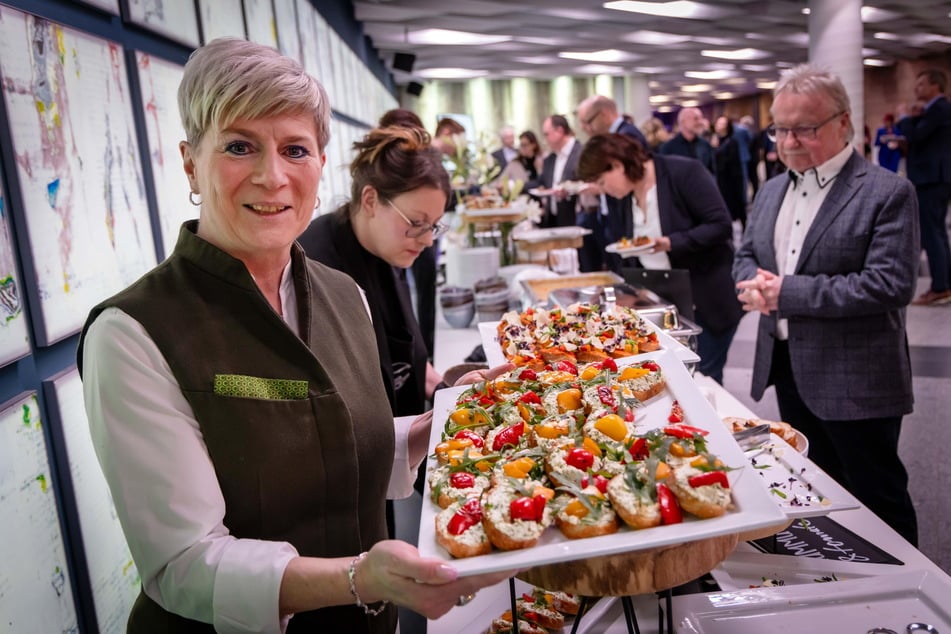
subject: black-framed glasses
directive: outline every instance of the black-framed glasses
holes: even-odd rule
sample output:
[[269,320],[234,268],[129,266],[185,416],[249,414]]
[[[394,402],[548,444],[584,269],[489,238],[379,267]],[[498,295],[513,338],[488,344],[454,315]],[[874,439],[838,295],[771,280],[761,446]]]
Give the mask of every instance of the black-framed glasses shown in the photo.
[[423,236],[428,232],[432,233],[434,239],[443,235],[448,231],[449,227],[446,223],[440,222],[432,224],[425,223],[421,221],[415,221],[411,220],[391,201],[386,202],[409,226],[404,235],[409,238],[419,238]]
[[847,111],[840,111],[818,124],[813,126],[799,126],[791,128],[787,127],[777,127],[774,123],[767,127],[767,135],[771,141],[775,142],[779,140],[784,139],[790,134],[794,135],[797,140],[812,140],[816,138],[818,130],[838,117],[844,114]]

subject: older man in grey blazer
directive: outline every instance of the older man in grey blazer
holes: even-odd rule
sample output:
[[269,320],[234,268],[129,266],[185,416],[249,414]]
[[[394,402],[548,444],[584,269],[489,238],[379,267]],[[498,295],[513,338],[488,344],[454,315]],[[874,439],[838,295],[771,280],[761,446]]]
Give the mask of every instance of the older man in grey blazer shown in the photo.
[[810,438],[810,457],[911,543],[917,544],[916,516],[907,488],[907,473],[897,453],[902,416],[912,411],[913,399],[910,361],[905,328],[905,311],[914,294],[920,248],[916,194],[909,182],[867,161],[851,146],[853,131],[847,94],[839,78],[807,64],[785,72],[776,86],[772,111],[778,154],[790,171],[767,182],[756,197],[748,226],[733,266],[743,308],[760,312],[751,394],[758,401],[768,385],[775,385],[781,416]]

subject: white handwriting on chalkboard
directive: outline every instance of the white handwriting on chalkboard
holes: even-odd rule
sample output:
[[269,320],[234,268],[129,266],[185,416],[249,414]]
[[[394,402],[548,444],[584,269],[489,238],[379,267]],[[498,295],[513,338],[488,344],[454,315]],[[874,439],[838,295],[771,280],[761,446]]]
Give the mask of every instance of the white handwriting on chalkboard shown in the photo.
[[[842,541],[835,538],[814,525],[807,519],[803,519],[786,530],[779,533],[775,536],[776,541],[782,544],[794,556],[835,559],[842,561],[848,561],[865,562],[869,561],[869,557],[858,554],[851,548],[845,545]],[[794,531],[804,530],[816,536],[822,544],[821,550],[816,548],[812,543],[801,540]],[[832,556],[824,555],[822,551],[835,554]]]

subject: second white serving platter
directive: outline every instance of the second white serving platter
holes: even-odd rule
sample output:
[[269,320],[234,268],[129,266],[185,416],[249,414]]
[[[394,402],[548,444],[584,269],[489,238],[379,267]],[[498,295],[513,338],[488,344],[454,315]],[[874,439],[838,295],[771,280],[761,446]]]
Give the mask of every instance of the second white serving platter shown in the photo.
[[951,614],[948,609],[951,586],[947,579],[933,572],[920,570],[911,572],[837,582],[833,592],[827,583],[764,588],[679,596],[674,598],[673,611],[679,632],[693,634],[715,634],[831,632],[848,632],[863,633],[878,627],[904,633],[910,623],[925,623],[939,632],[951,632]]
[[[666,425],[673,400],[679,401],[688,424],[709,430],[707,441],[709,449],[735,470],[729,473],[735,508],[719,518],[707,519],[686,518],[682,523],[636,531],[625,527],[615,534],[570,541],[555,527],[548,528],[537,545],[528,549],[504,552],[498,551],[470,558],[454,559],[437,543],[435,536],[435,515],[441,509],[426,496],[422,504],[418,548],[422,555],[442,559],[456,568],[461,576],[499,571],[528,569],[540,565],[640,550],[700,540],[711,537],[739,533],[780,524],[787,518],[755,475],[745,475],[751,468],[744,454],[678,358],[668,350],[616,360],[619,366],[650,359],[658,363],[666,379],[667,389],[638,409],[637,422],[639,434]],[[464,387],[454,387],[436,393],[430,444],[431,449],[440,442],[445,423]],[[428,467],[433,468],[436,459],[430,454]]]

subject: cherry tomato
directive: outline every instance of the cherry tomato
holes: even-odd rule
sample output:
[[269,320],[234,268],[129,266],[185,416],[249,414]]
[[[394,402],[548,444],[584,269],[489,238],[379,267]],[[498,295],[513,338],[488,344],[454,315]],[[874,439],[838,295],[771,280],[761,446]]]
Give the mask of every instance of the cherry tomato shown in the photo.
[[656,487],[662,522],[664,524],[673,524],[682,522],[682,513],[676,498],[669,488],[664,483],[657,483]]
[[471,498],[456,512],[450,520],[447,527],[448,532],[453,535],[460,535],[468,529],[482,521],[482,512],[481,505],[478,498]]
[[475,484],[475,477],[473,474],[465,472],[455,472],[450,475],[449,482],[453,488],[464,489],[472,488]]
[[641,367],[645,368],[651,371],[660,371],[659,365],[652,361],[648,361],[641,363]]
[[565,463],[582,471],[585,471],[593,466],[594,460],[593,454],[587,450],[580,447],[575,447],[569,451],[565,459]]
[[543,517],[544,510],[546,502],[545,498],[541,496],[533,497],[520,497],[513,500],[510,504],[509,511],[510,515],[513,520],[518,519],[532,521],[540,521]]
[[[602,493],[606,493],[609,481],[607,478],[599,474],[595,474],[593,478],[593,485]],[[584,476],[581,481],[581,487],[586,488],[590,483],[588,476]]]
[[670,414],[667,420],[672,423],[682,423],[684,420],[684,413],[682,408],[679,404],[679,402],[675,400],[672,405]]
[[493,451],[500,451],[506,446],[516,446],[524,431],[524,421],[502,429],[495,437],[492,446]]
[[533,370],[528,368],[524,368],[518,375],[517,379],[524,381],[532,381],[537,380],[537,373]]
[[602,369],[613,371],[611,372],[617,372],[618,368],[615,361],[610,358],[604,360],[599,364]]
[[472,445],[480,449],[484,447],[484,440],[479,434],[469,429],[462,429],[453,436],[454,439],[468,439],[472,441]]
[[576,375],[579,373],[575,364],[569,361],[562,360],[555,363],[554,370],[566,372]]
[[729,488],[729,482],[726,473],[722,471],[711,471],[688,477],[688,484],[693,487],[697,487],[715,484],[719,484],[724,488]]

